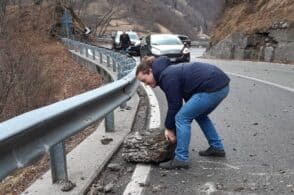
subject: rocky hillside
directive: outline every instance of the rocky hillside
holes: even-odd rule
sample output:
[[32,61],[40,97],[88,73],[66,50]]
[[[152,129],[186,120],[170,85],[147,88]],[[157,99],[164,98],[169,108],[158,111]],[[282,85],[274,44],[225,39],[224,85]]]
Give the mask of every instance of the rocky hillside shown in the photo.
[[94,1],[91,0],[87,1],[78,1],[73,5],[81,17],[86,21],[88,25],[94,27],[106,13],[110,13],[112,9],[116,12],[111,16],[112,19],[106,33],[110,34],[112,30],[127,30],[132,29],[143,34],[151,32],[169,32],[187,34],[193,38],[197,38],[197,34],[202,33],[209,34],[210,30],[221,13],[224,5],[224,0],[160,0],[162,1],[154,0],[144,0],[140,1],[134,0],[126,0],[122,1],[114,0],[98,0]]
[[249,59],[267,61],[273,61],[290,63],[294,63],[294,11],[294,1],[290,0],[282,0],[278,1],[274,0],[226,0],[226,7],[223,15],[212,32],[212,36],[210,42],[210,46],[206,54],[207,56],[220,58],[233,59]]

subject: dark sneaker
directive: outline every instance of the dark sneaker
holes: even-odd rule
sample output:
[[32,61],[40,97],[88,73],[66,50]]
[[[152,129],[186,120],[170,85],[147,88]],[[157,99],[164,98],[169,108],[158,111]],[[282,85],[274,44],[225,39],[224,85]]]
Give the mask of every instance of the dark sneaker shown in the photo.
[[199,155],[202,156],[210,156],[221,157],[225,157],[226,154],[225,153],[224,149],[219,149],[211,147],[207,148],[209,149],[203,151],[199,151]]
[[166,162],[164,162],[159,164],[159,167],[165,169],[169,169],[184,168],[186,169],[189,168],[189,163],[187,162],[174,159],[171,160]]

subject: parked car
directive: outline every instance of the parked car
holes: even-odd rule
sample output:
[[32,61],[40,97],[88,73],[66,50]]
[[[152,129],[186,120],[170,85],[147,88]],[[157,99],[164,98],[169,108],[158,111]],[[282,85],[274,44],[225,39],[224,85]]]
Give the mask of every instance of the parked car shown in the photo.
[[184,44],[188,47],[191,47],[191,41],[189,37],[185,35],[177,34],[178,37],[183,43]]
[[182,41],[178,38],[178,36],[171,34],[152,34],[145,37],[141,40],[141,44],[140,53],[141,59],[145,56],[153,56],[157,57],[162,56],[168,56],[172,63],[181,62],[189,62],[190,60],[190,52],[188,47],[184,45]]
[[[140,54],[140,41],[139,37],[136,32],[132,31],[126,31],[126,32],[129,36],[131,41],[131,45],[128,50],[128,53],[132,55],[136,55],[139,56]],[[112,48],[117,51],[119,51],[121,50],[120,41],[120,35],[124,32],[120,31],[116,31],[113,37],[113,41]]]

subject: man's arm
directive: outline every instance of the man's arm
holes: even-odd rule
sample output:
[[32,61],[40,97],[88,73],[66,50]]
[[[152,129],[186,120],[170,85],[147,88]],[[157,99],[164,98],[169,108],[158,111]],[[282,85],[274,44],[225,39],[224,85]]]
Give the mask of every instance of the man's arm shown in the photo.
[[163,90],[165,93],[168,105],[168,109],[166,117],[165,124],[166,129],[174,130],[174,132],[176,127],[175,122],[175,116],[182,106],[183,102],[182,94],[180,86],[180,81],[177,80],[177,78],[164,78],[162,79],[166,79],[164,83]]

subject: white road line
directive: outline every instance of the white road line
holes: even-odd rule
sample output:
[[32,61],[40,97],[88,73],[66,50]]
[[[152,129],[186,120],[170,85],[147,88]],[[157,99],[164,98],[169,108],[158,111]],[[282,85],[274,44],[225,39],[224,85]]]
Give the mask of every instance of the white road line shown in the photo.
[[272,82],[259,79],[252,77],[247,76],[235,73],[229,72],[225,72],[228,74],[234,76],[243,78],[259,82],[269,85],[277,87],[290,92],[294,93],[294,89],[292,88],[277,84]]
[[[141,195],[144,191],[144,187],[148,182],[149,176],[151,169],[151,165],[141,164],[137,164],[134,172],[132,176],[131,180],[128,184],[123,193],[123,195]],[[140,86],[143,86],[145,90],[149,100],[150,110],[150,116],[149,125],[148,123],[149,128],[159,128],[160,126],[160,111],[158,102],[156,97],[152,89],[149,87],[143,84]]]
[[207,163],[216,164],[222,165],[229,168],[236,170],[239,170],[240,168],[240,167],[232,165],[227,163],[214,161],[198,161],[198,163],[202,163],[207,164]]
[[149,100],[150,108],[150,117],[149,128],[159,128],[160,126],[160,111],[158,101],[156,97],[154,92],[153,91],[150,87],[143,85],[145,86],[143,86],[147,94]]

